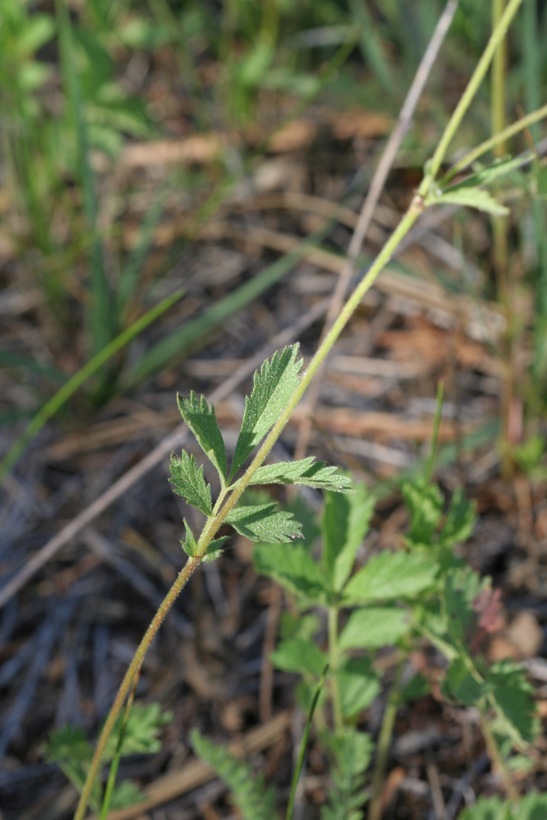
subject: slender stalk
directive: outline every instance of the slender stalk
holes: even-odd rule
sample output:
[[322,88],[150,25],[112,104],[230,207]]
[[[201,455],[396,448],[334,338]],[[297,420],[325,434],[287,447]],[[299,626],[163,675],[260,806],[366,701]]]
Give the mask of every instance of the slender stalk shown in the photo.
[[[505,350],[504,355],[505,362],[501,394],[501,415],[502,421],[501,444],[501,455],[502,475],[508,479],[512,470],[511,445],[511,417],[513,404],[514,382],[514,371],[512,359],[514,318],[511,306],[511,292],[508,274],[508,221],[506,216],[492,216],[493,244],[493,258],[498,298],[506,316],[507,324],[507,332],[504,341]],[[493,135],[502,131],[506,124],[506,52],[505,41],[501,41],[495,51],[492,66],[491,127]],[[492,19],[494,28],[503,16],[505,0],[492,0]],[[494,149],[494,154],[497,159],[502,159],[505,153],[506,142],[498,142]]]
[[498,46],[504,38],[511,22],[523,0],[510,0],[504,13],[496,26],[484,51],[443,133],[432,158],[428,164],[426,175],[419,190],[420,194],[425,197],[437,175],[451,142],[457,131],[480,85],[486,74]]
[[483,710],[479,707],[479,719],[488,752],[492,763],[492,767],[497,774],[501,777],[508,797],[511,802],[516,802],[519,798],[518,792],[513,782],[497,743],[494,735],[491,730],[489,721],[487,716],[483,714]]
[[[505,142],[510,138],[523,131],[532,125],[547,117],[547,104],[529,114],[522,117],[473,149],[467,153],[453,165],[443,178],[439,180],[439,186],[443,188],[461,171],[469,167],[479,158],[499,144]],[[522,157],[523,162],[530,161],[534,158],[533,152],[528,152]]]
[[177,577],[154,616],[141,641],[125,674],[98,741],[73,820],[84,820],[86,810],[94,783],[98,775],[106,744],[133,684],[135,678],[139,672],[147,652],[152,642],[173,604],[188,581],[201,562],[200,558],[194,557],[187,562]]
[[379,737],[377,744],[377,753],[371,785],[371,800],[366,820],[380,820],[382,812],[382,786],[384,779],[395,719],[399,705],[402,674],[404,666],[404,657],[398,663],[394,682],[389,694],[384,713]]
[[343,716],[341,698],[338,676],[339,668],[338,624],[338,607],[334,606],[329,606],[328,611],[328,643],[329,665],[331,673],[331,688],[333,708],[335,732],[338,733],[343,729]]
[[122,754],[123,745],[126,733],[130,713],[135,699],[139,676],[140,669],[134,678],[129,696],[127,699],[121,725],[115,754],[112,760],[108,778],[102,801],[100,820],[107,820],[110,807],[113,795]]

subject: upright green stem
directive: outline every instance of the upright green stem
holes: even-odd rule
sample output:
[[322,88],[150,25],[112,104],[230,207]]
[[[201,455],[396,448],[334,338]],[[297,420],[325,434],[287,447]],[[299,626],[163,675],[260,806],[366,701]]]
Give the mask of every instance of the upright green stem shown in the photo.
[[[508,478],[511,470],[511,418],[514,387],[513,382],[512,341],[514,320],[512,316],[510,286],[508,274],[508,238],[507,234],[508,222],[507,217],[494,215],[492,219],[493,243],[493,258],[498,298],[506,316],[508,330],[505,338],[504,367],[504,375],[502,383],[501,413],[502,419],[501,449],[502,457],[502,474]],[[491,124],[492,134],[502,132],[506,124],[506,43],[502,40],[495,50],[492,67]],[[505,0],[492,0],[492,16],[493,28],[498,24],[503,15]],[[499,142],[494,148],[494,154],[499,160],[505,156],[506,142]]]
[[334,606],[329,606],[328,611],[328,644],[329,668],[331,675],[331,689],[333,708],[335,732],[338,733],[343,729],[343,716],[341,698],[338,675],[339,669],[338,621],[338,607]]
[[491,730],[488,717],[483,713],[484,709],[479,708],[479,717],[481,728],[494,771],[501,777],[508,797],[511,802],[517,802],[519,796],[498,746],[494,735]]
[[395,719],[399,705],[402,674],[404,666],[404,657],[398,663],[395,679],[387,700],[377,745],[377,752],[371,786],[371,801],[368,812],[367,820],[381,820],[382,808],[382,785],[384,780]]
[[435,179],[448,150],[449,146],[467,111],[478,89],[488,70],[497,48],[504,38],[510,24],[523,0],[510,0],[504,13],[496,26],[467,86],[460,99],[443,133],[432,158],[428,164],[427,172],[419,191],[422,196],[426,196],[432,183]]

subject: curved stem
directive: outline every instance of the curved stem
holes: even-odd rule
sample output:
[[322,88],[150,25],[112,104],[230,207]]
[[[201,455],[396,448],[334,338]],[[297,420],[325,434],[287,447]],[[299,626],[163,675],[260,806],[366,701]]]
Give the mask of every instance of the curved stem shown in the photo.
[[152,642],[171,607],[199,564],[201,559],[194,557],[188,561],[181,571],[156,612],[139,645],[128,668],[120,686],[99,738],[73,820],[83,820],[95,780],[98,775],[106,744],[124,704],[125,700],[131,689],[134,680],[139,671],[145,656]]

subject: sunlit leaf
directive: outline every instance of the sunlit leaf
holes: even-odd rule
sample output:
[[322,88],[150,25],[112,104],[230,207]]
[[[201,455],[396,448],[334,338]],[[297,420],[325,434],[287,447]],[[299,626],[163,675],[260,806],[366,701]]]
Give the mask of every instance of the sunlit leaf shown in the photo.
[[416,553],[394,552],[385,552],[372,558],[348,583],[344,591],[344,601],[348,604],[362,604],[381,600],[385,601],[414,596],[423,591],[433,583],[438,571],[436,563],[428,556]]
[[181,456],[171,454],[170,465],[170,476],[169,480],[173,486],[174,492],[184,498],[188,503],[207,515],[211,514],[212,510],[211,487],[206,483],[203,472],[203,466],[198,467],[194,456],[182,451]]
[[177,402],[181,415],[196,438],[201,448],[223,478],[226,478],[227,468],[225,445],[217,421],[214,406],[208,403],[203,395],[198,396],[192,391],[188,397],[177,396]]
[[275,352],[254,374],[252,391],[246,398],[243,421],[234,454],[230,477],[233,477],[257,445],[265,436],[274,424],[298,385],[302,360],[298,358],[300,347],[296,344]]
[[371,607],[358,609],[351,613],[345,626],[340,635],[339,644],[342,649],[357,648],[374,648],[393,645],[404,635],[408,633],[409,629],[408,617],[405,611],[396,607]]
[[509,209],[500,203],[488,192],[479,188],[467,187],[454,187],[443,192],[439,195],[434,196],[427,204],[450,204],[471,207],[497,216],[508,215]]
[[328,465],[323,461],[316,462],[314,458],[311,456],[303,459],[291,462],[282,462],[261,466],[251,480],[250,485],[265,484],[302,485],[324,490],[331,490],[337,492],[348,493],[352,491],[351,479],[336,467]]
[[241,506],[232,510],[226,518],[226,522],[232,525],[237,532],[253,541],[267,541],[271,543],[284,543],[300,537],[302,533],[300,525],[290,512],[280,511],[275,503],[268,504]]
[[349,576],[355,560],[356,553],[368,529],[374,506],[374,499],[364,484],[356,484],[354,493],[343,496],[328,492],[325,497],[324,515],[321,524],[323,535],[323,565],[325,578],[333,591],[340,592]]
[[272,662],[277,668],[303,675],[307,674],[319,678],[322,674],[327,662],[327,657],[319,648],[313,640],[295,638],[282,641],[274,652],[270,656]]

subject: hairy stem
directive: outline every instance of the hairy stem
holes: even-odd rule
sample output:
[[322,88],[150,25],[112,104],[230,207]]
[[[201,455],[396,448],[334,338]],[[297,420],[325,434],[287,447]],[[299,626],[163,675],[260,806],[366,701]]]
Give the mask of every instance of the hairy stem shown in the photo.
[[96,747],[73,820],[83,820],[95,780],[97,779],[102,759],[108,739],[130,691],[134,680],[139,672],[145,656],[152,642],[171,607],[199,564],[201,560],[195,557],[188,560],[162,602],[145,633],[135,653],[119,688],[115,699],[103,728]]

